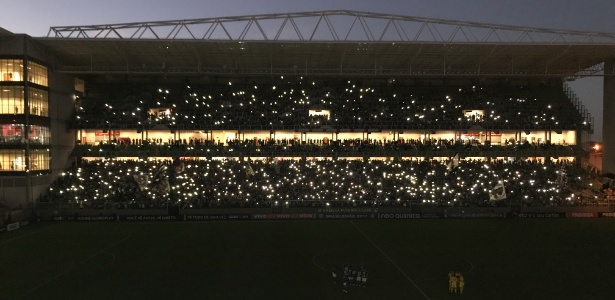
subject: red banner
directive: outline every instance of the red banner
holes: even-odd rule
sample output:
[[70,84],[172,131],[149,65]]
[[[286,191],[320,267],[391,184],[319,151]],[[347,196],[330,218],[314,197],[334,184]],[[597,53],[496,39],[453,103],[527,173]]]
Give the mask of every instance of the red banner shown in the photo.
[[114,136],[118,136],[120,135],[120,131],[109,131],[111,132],[96,131],[95,134],[95,136],[107,136],[111,135]]
[[567,212],[566,215],[567,218],[594,218],[599,216],[598,212]]

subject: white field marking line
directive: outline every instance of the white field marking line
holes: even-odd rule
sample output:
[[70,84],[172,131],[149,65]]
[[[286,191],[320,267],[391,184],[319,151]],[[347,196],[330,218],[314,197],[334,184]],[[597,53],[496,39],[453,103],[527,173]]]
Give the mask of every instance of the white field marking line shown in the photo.
[[105,251],[99,254],[106,254],[110,256],[111,256],[112,260],[107,266],[104,266],[106,267],[104,268],[109,267],[115,263],[117,259],[116,256],[109,252]]
[[22,298],[30,294],[40,288],[55,280],[65,274],[88,261],[93,258],[102,253],[108,253],[106,251],[124,241],[131,237],[133,235],[127,235],[127,236],[115,242],[103,249],[95,253],[88,257],[71,267],[59,273],[53,277],[31,289],[18,298]]
[[394,261],[376,244],[352,221],[349,222],[372,244],[387,260],[389,260],[398,270],[424,297],[425,299],[430,300],[431,300],[429,296],[420,288],[412,278],[408,276],[406,272]]
[[326,269],[318,264],[316,261],[316,258],[321,255],[325,253],[332,251],[330,250],[327,250],[320,252],[314,255],[312,259],[312,262],[315,266],[324,271],[326,271]]
[[466,274],[470,273],[474,270],[474,266],[471,260],[470,260],[466,258],[466,261],[470,263],[470,267],[471,266],[469,271],[465,272]]

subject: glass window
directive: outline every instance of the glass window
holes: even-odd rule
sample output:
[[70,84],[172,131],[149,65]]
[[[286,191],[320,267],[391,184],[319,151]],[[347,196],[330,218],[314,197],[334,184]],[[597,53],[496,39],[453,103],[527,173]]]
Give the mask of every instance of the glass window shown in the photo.
[[[0,124],[0,144],[24,144],[25,132],[23,124]],[[48,127],[32,125],[30,126],[29,139],[30,143],[33,144],[48,145],[50,142],[50,131]]]
[[[0,150],[0,171],[25,171],[25,150]],[[49,165],[50,157],[48,149],[34,149],[30,151],[30,170],[36,171],[39,170],[49,170]]]
[[23,81],[23,63],[21,59],[0,59],[0,81]]
[[29,88],[29,106],[31,115],[35,115],[47,117],[48,115],[48,92],[46,91],[33,88]]
[[31,144],[36,144],[49,145],[50,143],[50,131],[49,127],[31,125],[30,127],[29,138]]
[[0,143],[7,144],[18,144],[23,142],[22,140],[24,136],[23,128],[23,124],[1,124],[2,131],[0,133]]
[[0,150],[0,170],[5,171],[25,171],[25,150]]
[[[0,114],[24,114],[24,88],[17,86],[0,86]],[[29,88],[28,92],[29,96],[29,100],[30,114],[47,117],[48,115],[48,92],[46,91],[33,88]]]
[[47,170],[50,168],[49,165],[49,150],[47,149],[34,149],[30,150],[30,170],[34,171],[41,170]]
[[48,80],[47,67],[44,66],[34,62],[29,61],[28,64],[28,80],[29,82],[43,86],[48,86]]
[[76,78],[75,79],[75,91],[82,93],[82,94],[85,93],[85,82],[83,80]]
[[0,86],[0,114],[24,114],[24,88],[19,86]]

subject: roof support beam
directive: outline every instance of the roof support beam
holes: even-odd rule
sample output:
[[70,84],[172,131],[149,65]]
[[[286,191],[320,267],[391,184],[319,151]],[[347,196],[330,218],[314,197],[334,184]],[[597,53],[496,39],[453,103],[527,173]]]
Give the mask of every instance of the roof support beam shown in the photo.
[[[331,37],[318,37],[319,40],[340,41],[339,30],[332,19],[353,17],[353,23],[358,22],[363,29],[364,37],[354,37],[355,41],[381,41],[392,25],[396,30],[399,38],[396,42],[410,41],[425,42],[457,42],[490,43],[495,40],[507,43],[537,43],[556,44],[560,43],[583,44],[615,44],[615,33],[595,32],[541,28],[461,21],[400,15],[344,10],[301,12],[278,14],[267,14],[179,20],[76,26],[58,26],[50,28],[47,38],[90,39],[94,38],[115,39],[165,39],[195,39],[202,34],[203,39],[221,39],[212,36],[211,32],[220,26],[229,40],[241,40],[246,38],[246,31],[255,24],[261,32],[263,41],[271,39],[267,34],[271,29],[262,25],[269,20],[285,20],[275,36],[274,40],[281,39],[280,33],[289,20],[297,33],[297,39],[285,37],[284,40],[304,41],[301,31],[307,31],[315,24],[309,40],[314,40],[317,31],[322,22],[327,24]],[[374,36],[372,24],[384,21],[388,22],[379,37]],[[227,29],[248,22],[248,24],[240,34],[230,34]],[[442,37],[443,29],[451,26],[455,28],[450,35]],[[305,21],[307,28],[300,28],[294,20],[300,18]],[[420,27],[413,39],[408,38],[406,32],[414,32],[416,27]],[[198,25],[210,25],[203,33]],[[344,40],[347,41],[350,36],[348,31]],[[429,35],[422,34],[425,30],[429,31]],[[170,31],[169,35],[161,33]]]

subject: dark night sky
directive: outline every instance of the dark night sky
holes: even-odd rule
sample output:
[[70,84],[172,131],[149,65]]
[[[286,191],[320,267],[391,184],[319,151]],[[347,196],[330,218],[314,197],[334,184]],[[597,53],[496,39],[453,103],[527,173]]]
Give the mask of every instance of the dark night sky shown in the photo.
[[[3,11],[0,27],[16,33],[24,33],[34,36],[46,36],[50,26],[71,25],[83,25],[213,17],[286,12],[344,9],[479,22],[496,23],[525,26],[609,32],[615,32],[615,0],[609,0],[428,0],[382,0],[378,1],[364,0],[311,0],[307,1],[275,0],[218,0],[214,1],[200,0],[110,0],[103,1],[75,0],[32,0],[10,1],[1,4]],[[576,80],[572,85],[576,92],[595,118],[596,125],[594,139],[602,140],[602,80],[598,78]]]

